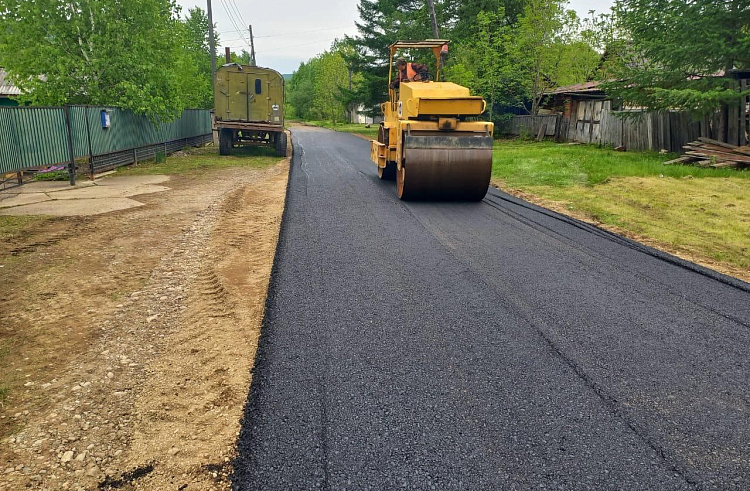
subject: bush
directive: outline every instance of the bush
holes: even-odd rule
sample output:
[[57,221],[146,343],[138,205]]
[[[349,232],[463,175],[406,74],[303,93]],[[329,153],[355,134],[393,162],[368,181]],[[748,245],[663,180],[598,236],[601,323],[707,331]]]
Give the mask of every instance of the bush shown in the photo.
[[34,177],[35,181],[69,181],[69,176],[67,171],[52,171],[54,172],[37,173]]

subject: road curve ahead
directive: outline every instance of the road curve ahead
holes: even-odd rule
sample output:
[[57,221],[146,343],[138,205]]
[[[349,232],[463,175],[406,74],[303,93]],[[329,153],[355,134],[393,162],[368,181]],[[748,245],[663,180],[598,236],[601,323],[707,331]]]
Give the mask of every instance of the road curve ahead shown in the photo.
[[393,183],[379,181],[364,139],[314,128],[293,129],[294,152],[287,204],[267,305],[267,311],[235,463],[234,486],[240,490],[393,490],[655,489],[659,490],[750,489],[750,286],[681,261],[495,191],[481,203],[419,203],[398,201]]

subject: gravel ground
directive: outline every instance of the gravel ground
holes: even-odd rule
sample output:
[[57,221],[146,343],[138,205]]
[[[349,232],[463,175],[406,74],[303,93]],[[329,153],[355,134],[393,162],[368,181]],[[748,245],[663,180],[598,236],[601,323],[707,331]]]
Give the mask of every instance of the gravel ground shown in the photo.
[[[14,385],[5,404],[0,403],[0,428],[11,435],[0,439],[0,490],[16,491],[22,489],[226,490],[252,367],[285,197],[289,164],[285,160],[265,169],[232,168],[210,173],[203,177],[177,176],[168,182],[170,190],[137,198],[145,202],[138,208],[95,216],[54,219],[2,246],[11,252],[1,256],[6,282],[0,283],[0,340],[16,347],[6,365],[22,379]],[[114,185],[129,178],[112,177]]]
[[587,225],[534,206],[493,189],[482,203],[407,203],[397,200],[394,184],[378,181],[367,143],[354,136],[311,128],[295,128],[289,193],[233,478],[236,490],[265,489],[747,489],[750,485],[750,286]]

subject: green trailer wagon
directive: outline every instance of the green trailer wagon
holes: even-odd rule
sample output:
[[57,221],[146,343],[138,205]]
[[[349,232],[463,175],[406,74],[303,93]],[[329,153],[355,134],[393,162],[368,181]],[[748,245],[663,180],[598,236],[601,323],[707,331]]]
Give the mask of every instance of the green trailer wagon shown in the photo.
[[287,137],[284,127],[284,112],[283,108],[285,85],[283,76],[277,71],[267,68],[229,63],[219,68],[215,74],[215,126],[219,133],[219,147],[221,155],[229,155],[235,146],[274,146],[277,155],[285,157],[287,149]]

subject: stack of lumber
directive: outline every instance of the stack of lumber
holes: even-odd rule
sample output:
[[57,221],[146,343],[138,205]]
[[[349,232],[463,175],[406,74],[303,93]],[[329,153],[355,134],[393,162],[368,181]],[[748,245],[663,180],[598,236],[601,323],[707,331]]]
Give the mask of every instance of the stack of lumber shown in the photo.
[[750,146],[742,146],[740,147],[704,137],[700,137],[697,141],[688,144],[683,147],[686,151],[684,156],[664,163],[666,165],[676,164],[695,165],[702,167],[719,168],[735,168],[739,169],[743,168],[750,167]]

